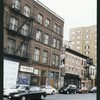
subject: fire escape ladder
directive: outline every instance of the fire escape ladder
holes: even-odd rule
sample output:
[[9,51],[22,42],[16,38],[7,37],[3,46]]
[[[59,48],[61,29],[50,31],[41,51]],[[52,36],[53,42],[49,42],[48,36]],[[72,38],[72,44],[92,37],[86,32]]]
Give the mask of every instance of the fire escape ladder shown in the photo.
[[[23,41],[18,47],[15,51],[14,54],[16,54],[20,48],[25,42],[25,41],[29,39],[29,35],[28,37],[26,37]],[[30,21],[34,18],[29,17],[19,28],[17,31],[18,33],[19,31],[22,27],[27,21]]]
[[16,54],[20,48],[25,42],[29,37],[26,37],[23,41],[18,47],[15,51],[14,54]]
[[30,17],[18,28],[17,32],[19,32],[19,31],[25,23],[31,19]]

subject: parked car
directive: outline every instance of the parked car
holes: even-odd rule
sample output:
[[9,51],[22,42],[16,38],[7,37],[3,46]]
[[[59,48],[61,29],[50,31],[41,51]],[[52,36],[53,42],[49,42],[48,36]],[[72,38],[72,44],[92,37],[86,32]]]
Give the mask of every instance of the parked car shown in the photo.
[[44,99],[47,95],[45,91],[42,91],[40,87],[36,86],[30,86],[28,90],[26,92],[16,93],[11,93],[9,96],[10,100],[44,100]]
[[47,93],[48,94],[52,94],[53,95],[58,92],[57,91],[57,90],[51,86],[43,85],[42,87],[41,85],[41,89]]
[[29,86],[30,85],[25,85],[21,84],[21,85],[12,86],[12,87],[8,89],[4,89],[3,92],[4,97],[5,96],[9,96],[11,94],[9,93],[14,93],[25,92]]
[[77,93],[88,93],[89,90],[85,87],[80,87],[77,91]]
[[76,94],[77,89],[76,85],[66,85],[68,86],[64,86],[59,89],[59,93],[64,93],[68,94],[72,93]]
[[92,87],[89,91],[89,93],[96,93],[97,91],[97,87]]

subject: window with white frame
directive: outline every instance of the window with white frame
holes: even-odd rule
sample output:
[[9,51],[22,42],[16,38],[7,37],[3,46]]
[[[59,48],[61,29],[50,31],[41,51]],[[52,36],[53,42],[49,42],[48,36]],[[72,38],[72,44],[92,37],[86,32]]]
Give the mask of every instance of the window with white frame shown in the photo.
[[91,36],[87,35],[86,34],[85,38],[89,38]]
[[45,26],[46,27],[48,27],[49,29],[50,24],[50,20],[48,19],[46,19]]
[[45,34],[44,35],[44,44],[48,44],[49,42],[49,35]]
[[89,49],[89,48],[88,44],[86,47],[85,45],[85,49]]
[[85,51],[85,54],[88,55],[89,53],[89,51]]
[[80,49],[79,45],[78,47],[75,48]]
[[55,57],[55,66],[58,66],[59,59],[57,54]]
[[12,8],[15,8],[19,10],[20,8],[20,0],[13,0]]
[[54,24],[54,32],[58,31],[57,30],[57,24]]
[[80,34],[81,32],[79,29],[76,33]]
[[43,18],[42,14],[39,13],[38,16],[38,21],[41,25],[43,22]]
[[56,39],[54,37],[53,42],[53,47],[56,47]]
[[60,30],[61,28],[62,27],[58,26],[58,32],[56,33],[60,34]]
[[91,31],[89,30],[88,28],[85,32],[87,33]]
[[58,41],[57,39],[57,49],[59,49],[60,43],[59,39]]
[[41,31],[37,29],[36,34],[36,39],[37,41],[41,41],[42,31]]
[[28,36],[28,34],[29,26],[26,24],[25,23],[21,29],[21,34],[27,36]]
[[17,31],[18,27],[18,19],[17,19],[13,17],[10,18],[10,23],[9,28],[12,30]]
[[10,54],[14,54],[16,41],[12,39],[8,38],[7,45],[7,52]]
[[40,53],[40,49],[36,48],[35,47],[34,57],[34,61],[38,61],[39,63]]
[[24,8],[24,15],[28,17],[30,17],[30,12],[31,10],[29,6],[25,5]]
[[18,52],[18,55],[22,57],[27,57],[27,51],[28,45],[27,44],[23,44],[20,48]]
[[42,62],[46,64],[48,60],[47,61],[48,57],[48,52],[47,51],[43,51],[43,55]]

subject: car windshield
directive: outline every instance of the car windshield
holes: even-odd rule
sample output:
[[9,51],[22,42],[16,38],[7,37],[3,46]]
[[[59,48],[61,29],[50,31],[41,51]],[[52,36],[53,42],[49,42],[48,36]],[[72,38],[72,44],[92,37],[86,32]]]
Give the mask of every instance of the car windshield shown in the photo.
[[42,89],[39,87],[32,87],[34,86],[30,87],[30,89],[28,90],[33,91],[40,91]]

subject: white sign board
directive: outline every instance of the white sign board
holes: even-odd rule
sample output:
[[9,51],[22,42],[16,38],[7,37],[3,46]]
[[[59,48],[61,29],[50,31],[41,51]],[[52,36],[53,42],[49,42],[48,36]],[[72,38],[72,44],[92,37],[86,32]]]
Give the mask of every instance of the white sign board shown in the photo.
[[20,66],[20,71],[26,72],[33,73],[33,70],[35,70],[31,67],[24,66]]
[[3,79],[4,83],[3,81],[3,88],[9,88],[15,85],[16,85],[17,77],[18,73],[19,63],[17,62],[12,61],[8,60],[4,60],[4,73],[3,77],[4,75]]

